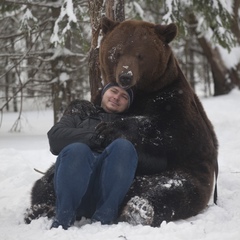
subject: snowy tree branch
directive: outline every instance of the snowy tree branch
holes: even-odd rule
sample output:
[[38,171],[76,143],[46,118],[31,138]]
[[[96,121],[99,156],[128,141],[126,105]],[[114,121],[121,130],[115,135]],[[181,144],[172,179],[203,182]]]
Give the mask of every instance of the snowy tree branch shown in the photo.
[[9,4],[23,5],[32,6],[42,7],[46,7],[50,8],[48,7],[58,8],[62,6],[62,0],[60,0],[56,2],[47,3],[46,1],[46,3],[38,2],[23,1],[15,0],[5,0],[4,3]]

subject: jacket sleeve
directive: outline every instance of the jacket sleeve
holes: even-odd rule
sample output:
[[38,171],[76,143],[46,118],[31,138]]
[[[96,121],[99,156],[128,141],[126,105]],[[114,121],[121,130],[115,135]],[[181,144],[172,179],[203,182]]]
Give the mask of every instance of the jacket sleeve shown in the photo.
[[[83,121],[76,115],[64,115],[59,122],[54,125],[47,133],[49,141],[50,149],[50,150],[54,155],[58,155],[63,148],[68,145],[72,143],[79,142],[87,144],[91,149],[91,144],[92,144],[90,140],[95,133],[95,126],[89,127],[84,127]],[[84,120],[87,121],[89,120]]]

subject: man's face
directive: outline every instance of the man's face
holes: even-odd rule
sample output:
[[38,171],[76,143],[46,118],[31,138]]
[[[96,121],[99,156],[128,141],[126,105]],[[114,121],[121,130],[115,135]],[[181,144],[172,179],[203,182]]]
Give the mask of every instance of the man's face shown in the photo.
[[109,113],[119,113],[123,112],[128,108],[129,100],[129,96],[127,92],[123,89],[117,86],[114,86],[107,89],[102,98],[102,100],[101,105],[104,110]]

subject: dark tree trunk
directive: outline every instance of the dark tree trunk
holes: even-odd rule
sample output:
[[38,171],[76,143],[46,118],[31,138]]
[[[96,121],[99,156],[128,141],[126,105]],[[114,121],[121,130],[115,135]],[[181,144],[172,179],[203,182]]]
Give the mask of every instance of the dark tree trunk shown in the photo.
[[233,80],[229,74],[229,71],[225,65],[217,48],[213,49],[206,39],[207,38],[202,37],[197,39],[199,40],[198,41],[203,50],[204,54],[208,60],[209,64],[210,62],[213,77],[214,85],[214,96],[226,94],[233,88]]
[[[91,101],[93,102],[97,102],[97,96],[99,96],[99,91],[102,87],[101,75],[99,67],[99,58],[98,39],[100,31],[101,15],[103,8],[103,1],[95,0],[89,0],[89,9],[91,22],[92,32],[92,38],[91,47],[89,55],[89,79],[91,91]],[[106,16],[111,19],[117,21],[123,21],[125,18],[124,4],[125,4],[124,0],[106,0],[105,3],[105,8]]]
[[90,0],[88,1],[89,5],[89,10],[91,23],[92,33],[92,37],[91,46],[89,54],[89,79],[91,94],[91,101],[94,102],[96,101],[96,98],[98,94],[99,88],[100,90],[102,86],[101,81],[101,75],[99,67],[99,62],[98,57],[99,59],[98,48],[98,39],[100,30],[101,16],[102,11],[103,7],[103,0]]
[[[53,106],[54,114],[54,124],[59,121],[62,116],[64,110],[68,104],[72,101],[74,96],[71,94],[72,84],[73,81],[71,77],[67,71],[67,67],[71,66],[72,64],[73,59],[71,57],[65,56],[60,56],[51,61],[51,71],[53,75],[54,82],[52,85]],[[67,32],[65,35],[65,47],[71,51],[72,51],[71,32]],[[56,19],[60,14],[61,10],[60,6],[59,8],[52,8],[52,15],[53,19]],[[69,75],[69,79],[67,79],[63,81],[61,81],[61,74],[62,74],[65,73]],[[66,67],[64,68],[59,68],[59,64],[63,65]],[[53,25],[52,28],[54,27]]]
[[125,0],[107,0],[106,3],[106,16],[112,20],[121,22],[125,20],[125,7],[124,9],[125,4]]
[[[5,99],[7,103],[6,106],[6,110],[9,111],[9,105],[8,101],[9,97],[9,88],[10,82],[9,77],[10,73],[7,73],[5,77]],[[5,66],[8,66],[8,58],[6,58],[6,61]]]
[[[233,88],[235,79],[233,79],[233,75],[229,73],[231,73],[231,69],[228,69],[225,64],[221,57],[221,56],[217,48],[213,49],[212,47],[205,37],[199,37],[197,39],[203,51],[203,52],[207,59],[211,67],[212,75],[213,75],[214,87],[214,96],[226,94]],[[192,27],[192,31],[197,37],[199,34],[196,28],[198,22],[195,16],[196,15],[191,14],[187,16],[188,22]]]
[[[239,14],[240,4],[240,0],[234,0],[233,3],[232,7],[233,9],[233,15],[231,29],[236,38],[239,45],[240,45],[240,35],[239,18]],[[235,69],[231,69],[230,71],[230,75],[231,75],[235,82],[234,82],[240,89],[240,64],[239,62]]]
[[231,29],[233,33],[236,37],[239,44],[240,44],[240,36],[239,19],[239,14],[238,14],[240,6],[240,0],[234,0],[233,3],[232,7],[233,11],[233,15]]
[[[52,90],[53,108],[53,112],[54,124],[58,121],[60,116],[59,116],[61,105],[61,100],[60,87],[59,74],[56,69],[57,69],[58,60],[57,59],[53,59],[55,60],[51,61],[51,71],[53,75],[53,79],[55,79],[55,81],[52,85]],[[61,9],[59,8],[52,8],[52,15],[53,19],[57,18],[59,16]],[[52,29],[54,28],[54,24],[53,23]]]

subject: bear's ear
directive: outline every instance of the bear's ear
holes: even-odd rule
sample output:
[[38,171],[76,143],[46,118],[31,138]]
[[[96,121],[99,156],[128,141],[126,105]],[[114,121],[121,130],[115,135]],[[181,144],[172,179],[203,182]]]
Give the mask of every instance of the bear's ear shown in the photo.
[[160,24],[155,26],[155,30],[156,32],[159,36],[164,42],[169,43],[176,37],[177,33],[177,28],[176,24],[172,23],[168,25],[160,25]]
[[113,30],[119,23],[120,22],[117,22],[113,21],[106,17],[103,17],[101,22],[101,26],[103,35],[105,35],[109,32]]

